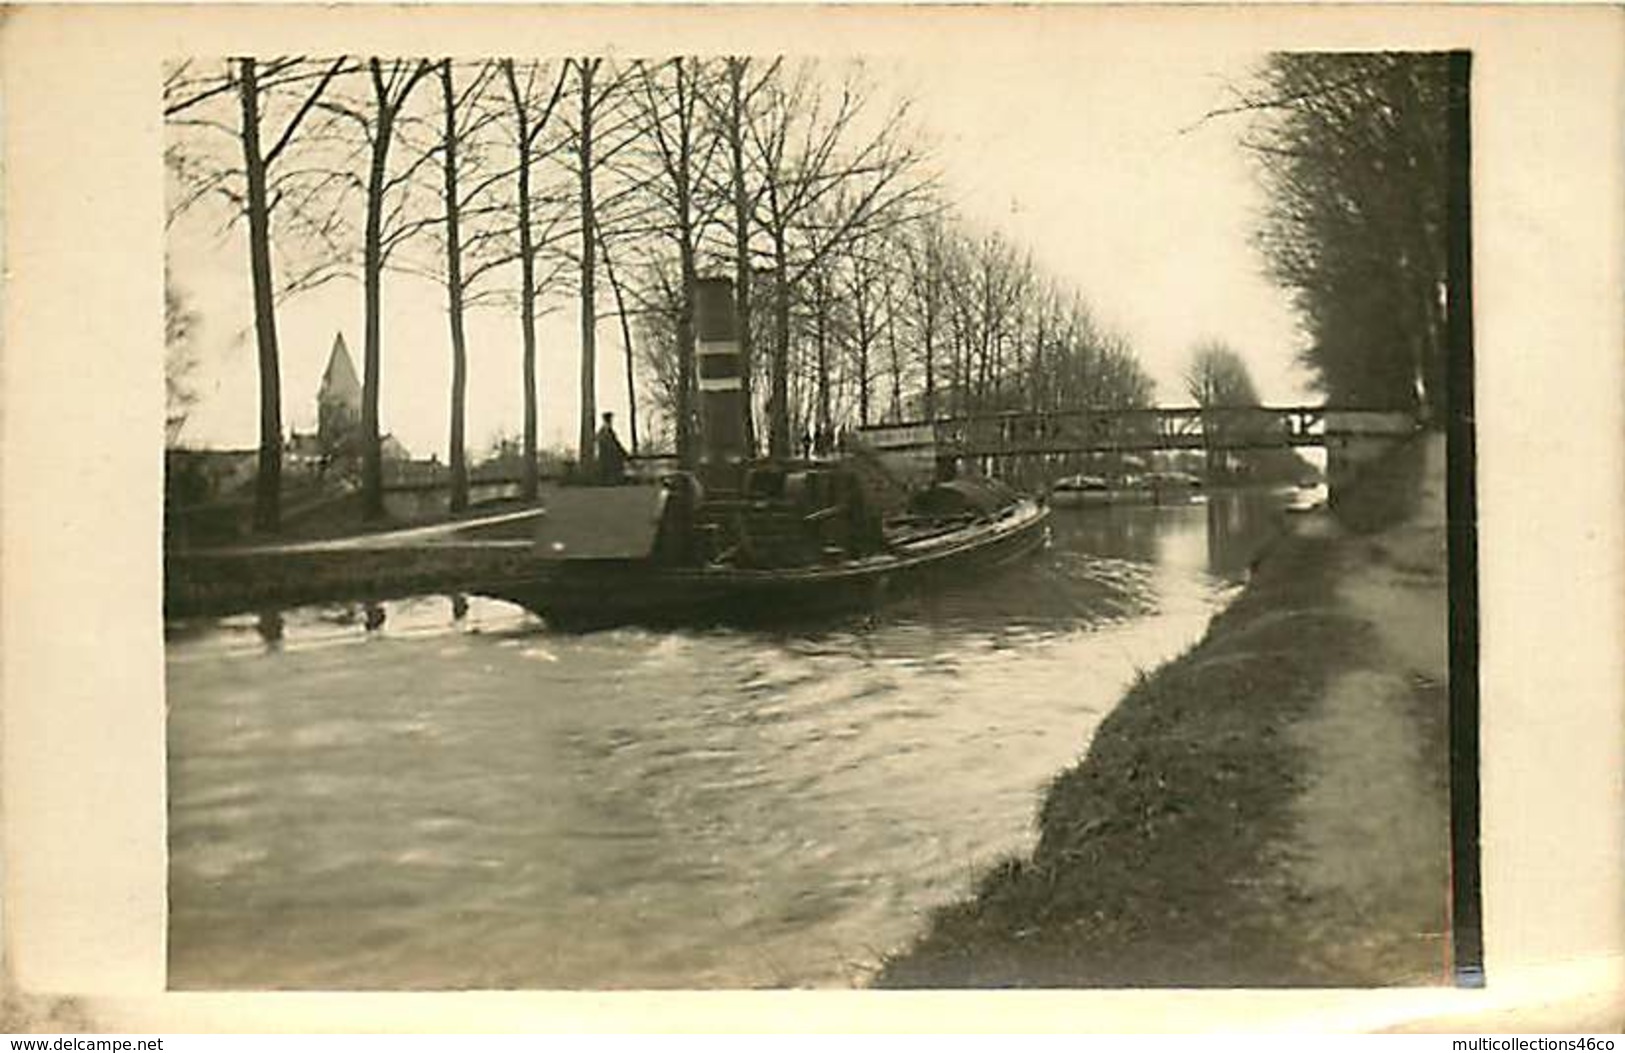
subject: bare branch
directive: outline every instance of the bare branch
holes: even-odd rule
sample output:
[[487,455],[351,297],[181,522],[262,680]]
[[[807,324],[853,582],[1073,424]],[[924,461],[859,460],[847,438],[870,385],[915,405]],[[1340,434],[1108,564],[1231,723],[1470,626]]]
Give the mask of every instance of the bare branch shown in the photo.
[[265,154],[264,163],[269,168],[291,141],[299,126],[317,103],[334,78],[345,69],[347,59],[341,57],[328,67],[314,88],[291,118],[273,147]]

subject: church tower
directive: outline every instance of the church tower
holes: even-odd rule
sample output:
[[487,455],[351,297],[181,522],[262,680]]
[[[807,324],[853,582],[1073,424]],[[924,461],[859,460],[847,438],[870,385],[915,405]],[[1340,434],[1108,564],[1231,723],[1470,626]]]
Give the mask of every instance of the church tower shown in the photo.
[[317,396],[318,421],[317,438],[322,451],[329,456],[357,455],[362,397],[361,386],[342,334],[337,333]]

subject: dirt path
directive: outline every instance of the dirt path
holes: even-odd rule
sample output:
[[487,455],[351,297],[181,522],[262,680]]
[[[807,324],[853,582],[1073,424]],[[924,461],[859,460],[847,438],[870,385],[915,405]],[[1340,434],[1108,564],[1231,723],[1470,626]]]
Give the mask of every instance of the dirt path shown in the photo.
[[1380,983],[1439,983],[1448,968],[1449,832],[1446,749],[1448,710],[1448,593],[1445,581],[1444,443],[1441,436],[1426,447],[1416,509],[1405,521],[1371,536],[1343,538],[1335,596],[1340,606],[1369,627],[1376,646],[1357,668],[1336,674],[1317,704],[1290,730],[1291,741],[1304,752],[1308,779],[1292,806],[1292,835],[1278,847],[1283,876],[1303,905],[1301,920],[1321,970]]
[[991,870],[970,898],[939,910],[915,946],[887,961],[878,986],[1355,986],[1445,982],[1449,894],[1447,619],[1443,439],[1424,437],[1374,466],[1333,512],[1296,519],[1294,532],[1262,560],[1244,594],[1216,618],[1199,645],[1136,684],[1097,730],[1084,760],[1057,777],[1045,795],[1035,851]]

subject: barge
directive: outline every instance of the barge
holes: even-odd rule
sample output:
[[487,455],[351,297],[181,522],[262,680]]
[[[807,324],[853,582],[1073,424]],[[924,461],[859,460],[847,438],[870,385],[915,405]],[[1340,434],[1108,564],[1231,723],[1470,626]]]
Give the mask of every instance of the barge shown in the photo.
[[631,623],[647,625],[758,624],[871,608],[909,590],[962,580],[1026,556],[1047,542],[1049,510],[1041,504],[982,479],[946,482],[919,492],[901,514],[883,518],[844,468],[771,467],[752,470],[752,483],[777,479],[791,494],[694,501],[692,480],[681,477],[654,491],[642,486],[558,491],[556,505],[537,518],[531,572],[480,587],[480,592],[523,605],[556,627],[579,630]]

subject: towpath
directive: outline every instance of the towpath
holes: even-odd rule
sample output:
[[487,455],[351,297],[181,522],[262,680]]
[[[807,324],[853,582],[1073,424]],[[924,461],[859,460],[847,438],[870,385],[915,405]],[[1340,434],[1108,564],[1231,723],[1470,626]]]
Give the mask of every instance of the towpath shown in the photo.
[[[1438,982],[1448,969],[1449,872],[1448,739],[1448,665],[1444,441],[1441,435],[1425,443],[1413,511],[1401,521],[1369,536],[1343,536],[1337,548],[1336,601],[1350,616],[1368,626],[1372,647],[1360,664],[1333,675],[1318,701],[1291,730],[1292,741],[1304,754],[1308,778],[1292,806],[1292,832],[1276,849],[1305,930],[1303,942],[1327,974],[1383,982]],[[1338,529],[1329,517],[1316,525],[1329,531]]]
[[914,947],[888,961],[876,981],[880,986],[1223,986],[1442,983],[1449,978],[1448,663],[1444,439],[1427,435],[1397,451],[1340,500],[1337,511],[1295,518],[1293,533],[1267,554],[1248,587],[1193,650],[1139,681],[1096,732],[1085,759],[1053,780],[1039,811],[1039,842],[1030,856],[1007,861],[985,876],[971,897],[937,911]]

